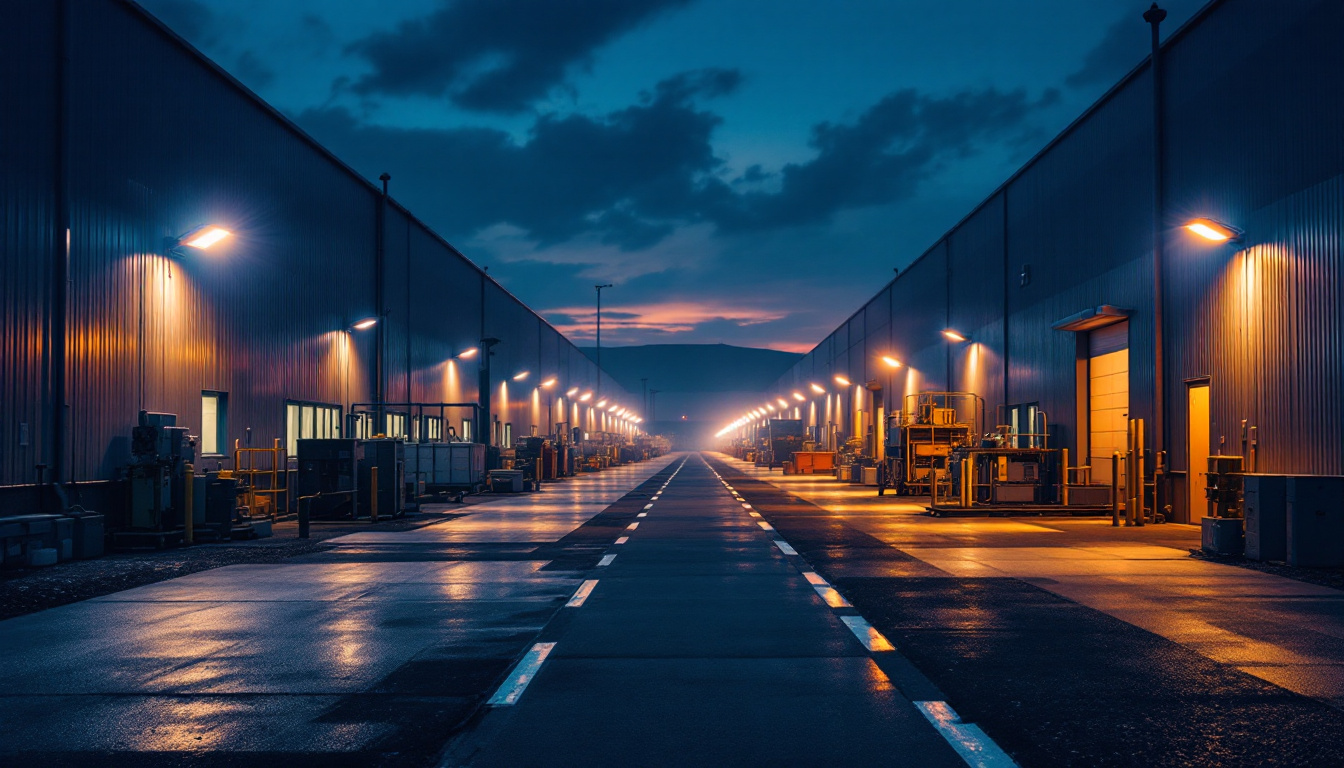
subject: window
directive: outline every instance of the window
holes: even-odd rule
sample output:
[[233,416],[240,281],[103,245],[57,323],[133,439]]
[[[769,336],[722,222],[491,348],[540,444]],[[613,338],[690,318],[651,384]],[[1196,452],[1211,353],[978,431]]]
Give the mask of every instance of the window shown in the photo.
[[443,418],[435,416],[422,416],[420,420],[424,423],[421,432],[426,442],[440,442],[443,438]]
[[384,434],[389,437],[405,439],[407,435],[407,418],[405,414],[397,413],[387,413],[385,416],[385,427]]
[[332,405],[297,401],[286,401],[286,450],[290,456],[297,456],[297,440],[302,439],[325,438],[341,438],[341,407]]
[[202,455],[221,455],[227,444],[227,393],[216,391],[202,391],[202,413],[200,447]]
[[507,448],[513,446],[513,438],[512,423],[505,423],[504,428],[504,439],[502,447]]
[[373,434],[373,416],[368,413],[358,413],[348,415],[348,428],[350,437],[358,439],[367,439]]
[[472,421],[469,419],[463,419],[460,435],[460,439],[465,442],[472,442]]

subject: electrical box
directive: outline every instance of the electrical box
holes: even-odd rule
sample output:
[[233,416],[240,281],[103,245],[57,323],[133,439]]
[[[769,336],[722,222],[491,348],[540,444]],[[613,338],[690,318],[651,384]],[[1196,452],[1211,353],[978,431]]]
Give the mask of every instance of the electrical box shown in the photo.
[[1283,561],[1287,559],[1287,476],[1248,474],[1243,476],[1243,507],[1245,522],[1245,554],[1249,559]]
[[372,514],[372,468],[378,467],[378,513],[380,517],[394,517],[402,514],[406,505],[405,442],[396,438],[379,438],[360,441],[358,492],[361,514]]
[[938,426],[949,426],[957,423],[957,413],[955,408],[940,408],[934,407],[931,412],[931,424]]
[[1298,476],[1288,478],[1286,508],[1287,522],[1286,548],[1288,565],[1302,567],[1344,567],[1344,477],[1332,476]]

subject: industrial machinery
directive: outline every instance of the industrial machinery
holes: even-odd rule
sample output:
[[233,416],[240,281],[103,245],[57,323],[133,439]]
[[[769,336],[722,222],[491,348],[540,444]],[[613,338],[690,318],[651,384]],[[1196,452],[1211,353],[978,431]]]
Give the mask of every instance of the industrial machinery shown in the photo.
[[514,446],[514,461],[513,468],[523,473],[525,487],[537,488],[544,475],[543,461],[549,443],[546,439],[539,437],[523,437],[517,439]]
[[346,438],[319,438],[297,440],[297,472],[295,487],[298,498],[312,497],[309,513],[313,518],[356,518],[359,510],[358,487],[358,440]]
[[466,494],[477,493],[485,487],[486,472],[485,465],[485,448],[483,444],[463,442],[432,442],[428,443],[410,443],[405,445],[405,476],[408,487],[412,488],[412,495],[430,495],[455,494],[459,503]]
[[186,428],[177,427],[175,414],[140,411],[138,425],[133,428],[131,444],[132,461],[128,468],[129,502],[129,529],[114,534],[114,541],[127,544],[149,544],[160,547],[181,536],[186,494],[186,468],[194,459],[195,441],[187,433]]
[[889,486],[899,494],[934,494],[952,489],[951,458],[954,449],[971,446],[981,432],[984,419],[984,400],[977,395],[966,392],[926,392],[906,396],[903,409],[887,416],[885,452],[886,466],[880,477],[879,494]]
[[240,492],[238,480],[226,472],[212,472],[193,477],[192,511],[194,524],[194,538],[198,541],[206,540],[227,541],[232,537]]
[[802,420],[770,418],[767,422],[765,432],[765,463],[768,469],[791,460],[794,453],[802,451],[803,447],[804,428]]
[[[357,494],[360,513],[384,517],[399,517],[405,512],[406,504],[405,442],[396,438],[375,438],[358,441],[358,475]],[[374,475],[375,469],[377,479],[375,490]]]

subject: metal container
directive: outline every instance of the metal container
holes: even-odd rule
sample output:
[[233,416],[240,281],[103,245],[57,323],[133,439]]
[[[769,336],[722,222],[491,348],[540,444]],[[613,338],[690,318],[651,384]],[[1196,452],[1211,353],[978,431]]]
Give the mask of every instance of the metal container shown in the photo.
[[357,441],[353,439],[302,439],[297,441],[297,459],[298,469],[295,484],[296,492],[299,498],[320,494],[334,494],[328,498],[314,499],[309,513],[314,517],[355,516],[357,512],[357,502],[353,495],[358,488],[357,453]]
[[1287,559],[1287,475],[1272,475],[1248,474],[1243,476],[1243,505],[1245,524],[1245,554],[1249,559],[1283,561]]
[[1290,565],[1304,567],[1344,567],[1344,476],[1298,476],[1288,478],[1286,496],[1287,533],[1286,538],[1287,561]]
[[407,444],[405,454],[406,478],[408,483],[423,483],[425,492],[432,494],[451,492],[465,493],[478,491],[484,485],[486,446],[476,443],[454,442],[450,443],[429,443]]
[[1222,518],[1204,517],[1201,521],[1201,528],[1202,548],[1205,553],[1228,556],[1240,554],[1244,551],[1244,541],[1242,525],[1243,521],[1239,518]]

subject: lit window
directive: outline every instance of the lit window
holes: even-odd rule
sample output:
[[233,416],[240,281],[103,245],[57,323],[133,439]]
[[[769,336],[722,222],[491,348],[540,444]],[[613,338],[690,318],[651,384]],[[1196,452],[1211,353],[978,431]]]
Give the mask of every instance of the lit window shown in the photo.
[[221,455],[227,443],[227,393],[215,391],[202,391],[202,414],[200,442],[200,451],[202,455]]
[[462,442],[472,442],[472,421],[468,419],[463,419],[461,431],[460,433]]
[[341,437],[341,417],[342,409],[338,406],[326,404],[296,401],[286,401],[285,406],[286,450],[290,456],[297,456],[297,440],[321,438],[328,439]]
[[407,418],[405,414],[399,413],[387,413],[385,416],[385,426],[384,435],[388,437],[404,439],[407,437]]

